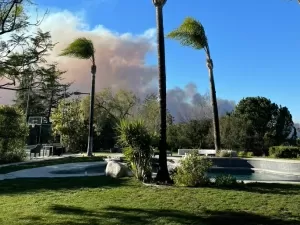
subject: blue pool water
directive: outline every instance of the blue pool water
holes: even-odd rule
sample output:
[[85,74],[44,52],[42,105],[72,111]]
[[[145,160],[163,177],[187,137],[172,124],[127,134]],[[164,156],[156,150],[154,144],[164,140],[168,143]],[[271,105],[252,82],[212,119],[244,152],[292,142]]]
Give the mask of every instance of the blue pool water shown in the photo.
[[300,176],[295,175],[291,175],[272,173],[264,171],[241,170],[236,170],[222,169],[220,170],[216,170],[210,171],[207,175],[211,178],[215,178],[216,176],[223,175],[230,175],[234,177],[238,180],[245,180],[264,181],[287,181],[300,182]]
[[104,173],[106,168],[106,165],[98,165],[96,166],[90,166],[85,168],[75,169],[61,170],[53,171],[50,173],[55,174],[83,174],[81,175],[87,174],[92,175],[90,174],[95,174]]
[[[249,169],[239,169],[213,168],[207,175],[211,178],[215,178],[216,176],[223,175],[231,175],[237,179],[238,180],[243,180],[264,181],[287,181],[300,182],[300,176],[294,175],[286,175],[273,173],[262,171],[253,171]],[[105,171],[106,165],[93,165],[95,166],[91,166],[83,168],[78,169],[78,168],[74,169],[62,170],[53,171],[50,173],[57,174],[74,174],[91,175],[95,174],[104,173]]]

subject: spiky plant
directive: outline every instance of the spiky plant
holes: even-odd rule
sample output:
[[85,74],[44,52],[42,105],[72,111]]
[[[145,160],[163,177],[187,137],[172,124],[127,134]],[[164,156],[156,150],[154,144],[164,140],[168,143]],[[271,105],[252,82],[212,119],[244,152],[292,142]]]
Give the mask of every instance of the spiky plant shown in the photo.
[[127,161],[130,162],[132,168],[135,175],[137,179],[147,181],[151,180],[151,161],[153,153],[152,146],[153,140],[153,136],[148,130],[144,121],[140,120],[121,120],[117,130],[119,134],[118,138],[118,142],[123,148],[123,152]]
[[187,17],[181,25],[176,29],[168,34],[167,37],[178,41],[184,46],[188,46],[198,50],[204,50],[206,54],[207,62],[207,66],[209,73],[210,84],[211,94],[211,102],[213,110],[213,118],[214,134],[215,148],[217,151],[220,150],[220,136],[219,123],[218,110],[216,93],[215,86],[213,71],[213,62],[211,58],[207,37],[203,25],[198,21],[191,17]]
[[90,105],[89,132],[89,136],[87,154],[88,156],[92,156],[93,148],[93,129],[94,107],[95,85],[95,76],[96,72],[95,57],[95,49],[92,41],[84,37],[82,37],[75,40],[64,49],[62,51],[60,55],[61,56],[67,56],[74,57],[80,59],[90,59],[92,62],[91,70],[92,76],[92,83],[90,101]]

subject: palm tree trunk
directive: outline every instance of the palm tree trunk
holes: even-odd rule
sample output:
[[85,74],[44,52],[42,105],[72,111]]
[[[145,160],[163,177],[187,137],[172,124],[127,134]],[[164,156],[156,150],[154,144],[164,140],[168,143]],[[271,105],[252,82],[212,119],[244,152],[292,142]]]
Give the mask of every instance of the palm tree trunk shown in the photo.
[[211,101],[213,112],[213,122],[214,134],[214,138],[215,150],[218,151],[220,150],[220,137],[219,120],[218,109],[216,93],[215,86],[213,71],[213,63],[208,53],[207,60],[207,65],[209,73],[210,86],[211,92]]
[[163,21],[163,9],[162,11],[163,6],[156,6],[156,11],[157,33],[158,62],[158,66],[159,86],[160,108],[160,130],[159,153],[159,169],[157,175],[156,180],[162,182],[169,182],[170,179],[167,166],[166,141],[166,84],[166,79],[165,56],[164,32]]
[[95,89],[95,83],[96,65],[95,66],[94,61],[93,59],[93,64],[91,68],[92,80],[92,84],[90,96],[90,107],[89,124],[89,132],[88,141],[87,156],[93,156],[93,130],[94,112],[94,107]]

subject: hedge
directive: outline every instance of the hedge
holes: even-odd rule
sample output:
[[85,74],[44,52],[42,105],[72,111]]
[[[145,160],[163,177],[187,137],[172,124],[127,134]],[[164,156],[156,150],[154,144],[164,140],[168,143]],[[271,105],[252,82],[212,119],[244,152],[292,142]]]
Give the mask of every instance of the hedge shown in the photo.
[[296,158],[300,157],[300,147],[292,146],[273,146],[269,148],[269,154],[271,157],[280,158]]

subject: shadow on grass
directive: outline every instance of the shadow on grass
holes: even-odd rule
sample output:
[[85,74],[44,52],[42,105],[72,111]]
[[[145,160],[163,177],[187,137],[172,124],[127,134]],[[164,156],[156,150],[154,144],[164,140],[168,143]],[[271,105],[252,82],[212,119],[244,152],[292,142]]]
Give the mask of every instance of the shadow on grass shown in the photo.
[[[139,183],[133,179],[128,178],[120,179],[116,179],[104,176],[95,176],[93,177],[77,177],[55,178],[25,178],[6,180],[0,181],[0,195],[15,194],[37,193],[37,192],[53,190],[61,191],[66,190],[72,190],[84,188],[93,188],[110,187],[110,188],[122,186],[129,186],[136,185]],[[282,195],[287,195],[291,196],[296,195],[300,195],[300,185],[278,184],[255,183],[251,183],[243,186],[235,187],[224,188],[210,187],[213,189],[230,190],[240,192],[247,192],[263,194]]]
[[214,188],[218,189],[239,191],[255,193],[264,194],[283,195],[300,195],[300,185],[294,184],[288,184],[268,183],[249,183],[249,184],[231,187],[226,188],[226,187],[221,188],[213,187]]
[[118,187],[124,185],[129,186],[130,180],[125,178],[123,179],[116,179],[104,176],[96,176],[92,177],[76,177],[70,178],[72,177],[64,178],[40,178],[30,179],[24,178],[0,181],[0,195],[22,194],[31,193],[36,193],[46,191],[55,191],[74,190],[84,188],[109,188]]
[[[132,208],[127,208],[111,206],[106,208],[101,211],[91,211],[76,207],[58,205],[54,205],[49,208],[52,212],[61,216],[64,215],[69,216],[71,215],[76,216],[76,220],[73,216],[73,220],[65,220],[54,224],[61,225],[87,225],[110,224],[125,224],[136,225],[141,224],[145,225],[156,224],[184,224],[207,225],[220,225],[218,224],[227,225],[281,225],[300,225],[300,217],[295,220],[288,220],[268,217],[245,212],[223,211],[203,211],[198,214],[175,210],[148,209]],[[41,225],[42,221],[33,220],[35,225]]]
[[299,195],[300,193],[300,185],[285,184],[267,183],[253,183],[246,186],[249,188],[247,188],[249,192],[253,192],[265,194],[271,194],[290,195]]

